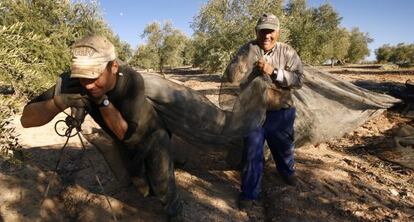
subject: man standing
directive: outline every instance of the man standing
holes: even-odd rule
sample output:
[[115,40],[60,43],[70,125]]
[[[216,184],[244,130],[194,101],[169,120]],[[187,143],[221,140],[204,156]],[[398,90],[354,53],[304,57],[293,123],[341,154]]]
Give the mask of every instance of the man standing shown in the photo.
[[[177,215],[182,207],[177,195],[175,182],[173,165],[170,155],[170,134],[164,126],[153,107],[146,99],[144,81],[141,75],[128,66],[119,64],[113,44],[103,37],[97,36],[90,36],[81,39],[74,43],[72,50],[73,61],[70,73],[62,74],[57,84],[27,104],[24,109],[21,119],[22,127],[32,127],[44,125],[50,121],[59,113],[69,107],[85,108],[92,117],[114,141],[114,148],[122,158],[124,166],[128,169],[129,176],[147,178],[149,186],[153,194],[161,200],[168,215],[173,216]],[[110,163],[115,157],[103,154],[118,180],[124,176]]]
[[242,156],[241,189],[239,200],[240,209],[250,206],[253,201],[258,199],[261,189],[261,183],[263,171],[263,147],[266,139],[276,164],[276,168],[283,179],[287,184],[294,186],[297,180],[295,176],[294,163],[294,122],[296,110],[293,105],[292,94],[292,89],[301,87],[303,82],[303,66],[299,57],[295,51],[289,45],[278,42],[279,34],[279,20],[275,15],[267,13],[261,16],[258,21],[255,29],[256,33],[256,39],[249,42],[240,48],[237,54],[228,66],[224,74],[225,79],[232,83],[238,83],[240,88],[242,89],[256,78],[262,78],[267,79],[270,83],[268,88],[265,94],[265,98],[267,106],[266,117],[263,125],[248,133],[244,138],[244,148]]

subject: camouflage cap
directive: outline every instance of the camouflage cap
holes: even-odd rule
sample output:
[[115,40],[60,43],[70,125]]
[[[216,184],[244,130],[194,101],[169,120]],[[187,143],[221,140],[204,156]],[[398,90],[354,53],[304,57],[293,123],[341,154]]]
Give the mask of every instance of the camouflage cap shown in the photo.
[[256,30],[267,29],[275,30],[279,30],[279,21],[277,17],[273,14],[269,13],[265,13],[259,18],[256,26]]
[[82,78],[95,79],[99,77],[106,67],[109,61],[113,61],[116,57],[116,53],[114,45],[110,41],[104,37],[100,36],[92,35],[83,38],[77,41],[72,45],[71,50],[72,55],[71,78]]

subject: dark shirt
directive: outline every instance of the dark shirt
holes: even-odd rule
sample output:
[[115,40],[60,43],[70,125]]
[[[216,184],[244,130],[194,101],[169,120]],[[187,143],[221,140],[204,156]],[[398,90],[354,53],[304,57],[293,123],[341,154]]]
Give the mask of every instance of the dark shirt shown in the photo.
[[[97,105],[91,102],[87,109],[87,111],[98,125],[114,139],[114,140],[130,149],[135,148],[149,134],[162,126],[161,122],[158,117],[156,112],[153,107],[148,101],[145,95],[144,81],[142,75],[125,65],[119,66],[115,88],[107,93],[108,99],[118,110],[127,123],[128,124],[128,128],[123,140],[119,140],[111,130],[105,124],[101,114]],[[59,93],[76,93],[87,94],[84,88],[80,85],[79,80],[75,78],[73,79],[70,78],[70,73],[65,73],[60,76],[62,80],[62,85]],[[53,98],[56,90],[55,85],[31,101],[30,103],[42,101]]]

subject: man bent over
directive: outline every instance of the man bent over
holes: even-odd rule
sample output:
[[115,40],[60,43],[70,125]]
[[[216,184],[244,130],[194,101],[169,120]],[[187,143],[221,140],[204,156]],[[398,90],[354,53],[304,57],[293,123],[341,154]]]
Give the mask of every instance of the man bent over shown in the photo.
[[[177,195],[174,174],[173,164],[170,154],[170,134],[161,121],[153,107],[146,99],[143,77],[131,68],[125,65],[121,65],[116,58],[116,50],[112,43],[102,36],[89,36],[76,41],[72,47],[72,64],[70,73],[62,74],[57,84],[27,104],[24,108],[21,123],[23,127],[34,127],[43,125],[49,122],[59,113],[69,107],[85,108],[97,124],[114,140],[112,153],[101,152],[119,180],[131,182],[129,176],[137,176],[148,180],[149,188],[164,204],[164,208],[169,216],[174,216],[178,214],[182,207]],[[122,163],[116,162],[116,158],[112,155],[114,150],[123,159]],[[119,166],[123,166],[128,169],[129,175],[123,175]]]

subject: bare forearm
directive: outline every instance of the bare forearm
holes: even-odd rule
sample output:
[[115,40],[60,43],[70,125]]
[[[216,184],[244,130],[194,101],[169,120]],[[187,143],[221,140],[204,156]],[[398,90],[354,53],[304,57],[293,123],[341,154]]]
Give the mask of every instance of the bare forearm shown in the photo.
[[54,103],[53,99],[43,101],[29,104],[24,107],[23,113],[20,120],[23,127],[27,128],[28,127],[34,127],[41,126],[51,121],[60,111],[58,107]]
[[128,128],[128,124],[122,116],[120,112],[111,104],[107,107],[103,107],[99,109],[106,125],[117,137],[117,138],[121,140],[123,139]]

